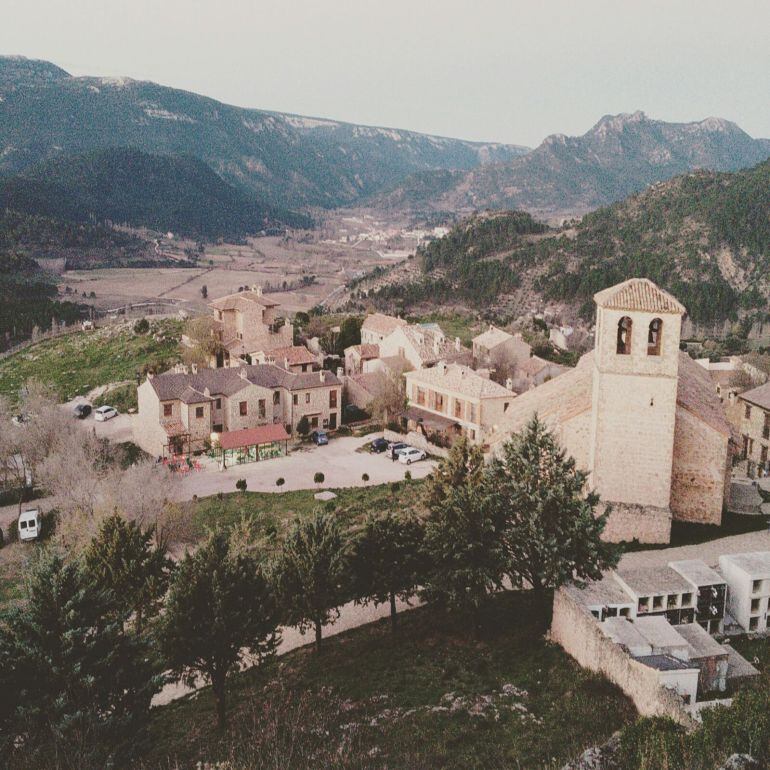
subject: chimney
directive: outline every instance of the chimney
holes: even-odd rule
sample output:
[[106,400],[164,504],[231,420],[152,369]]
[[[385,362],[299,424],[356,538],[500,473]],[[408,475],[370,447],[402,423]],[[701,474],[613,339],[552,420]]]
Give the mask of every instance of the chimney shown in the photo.
[[210,387],[206,386],[203,392],[206,397],[211,397]]
[[246,380],[248,379],[247,374],[245,367],[239,367],[238,371],[238,375],[243,379]]
[[320,371],[319,369],[319,377],[321,382],[324,383],[325,381],[325,370],[321,369]]
[[460,352],[462,348],[461,342],[459,337],[455,337],[454,344],[455,342],[455,348],[457,352]]
[[342,367],[337,367],[336,374],[338,378],[342,379],[344,376],[344,368]]
[[445,375],[447,371],[447,366],[446,362],[442,361],[438,363],[438,367],[440,371],[443,375]]
[[489,326],[489,331],[492,332],[494,331],[494,326],[495,325],[491,324]]
[[254,284],[256,285],[252,285],[252,291],[256,293],[258,297],[259,296],[262,296],[262,287],[259,285]]
[[198,372],[198,367],[197,363],[193,363],[190,365],[191,373],[193,374],[197,374]]
[[505,386],[507,390],[512,391],[513,391],[513,379],[510,377],[508,377],[505,382]]

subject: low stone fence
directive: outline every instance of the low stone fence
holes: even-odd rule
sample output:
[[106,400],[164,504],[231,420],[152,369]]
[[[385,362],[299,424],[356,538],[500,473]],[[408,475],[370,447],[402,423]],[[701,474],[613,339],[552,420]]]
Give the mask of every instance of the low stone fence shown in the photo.
[[603,634],[598,623],[588,610],[580,605],[566,591],[560,590],[554,593],[553,617],[550,635],[552,640],[559,644],[582,666],[602,674],[619,687],[632,701],[641,715],[669,717],[689,729],[695,724],[685,707],[684,701],[675,691],[661,685],[655,670],[635,660],[621,647]]
[[384,431],[384,438],[389,441],[396,442],[404,442],[416,448],[421,449],[431,455],[443,458],[449,457],[449,449],[437,446],[429,442],[423,434],[415,431],[411,431],[406,434],[399,433],[386,428]]

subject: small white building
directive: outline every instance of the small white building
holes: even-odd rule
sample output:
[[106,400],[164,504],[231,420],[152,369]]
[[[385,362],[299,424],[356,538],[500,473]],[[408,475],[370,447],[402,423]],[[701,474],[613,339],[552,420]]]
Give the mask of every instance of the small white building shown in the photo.
[[719,567],[726,580],[728,588],[727,597],[727,611],[745,631],[760,632],[767,630],[768,602],[770,595],[770,551],[750,553],[721,555],[719,559]]

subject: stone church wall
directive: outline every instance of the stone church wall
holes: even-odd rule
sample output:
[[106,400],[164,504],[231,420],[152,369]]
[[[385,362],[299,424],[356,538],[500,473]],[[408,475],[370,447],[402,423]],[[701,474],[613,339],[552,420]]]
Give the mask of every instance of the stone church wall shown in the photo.
[[563,590],[557,590],[554,595],[553,614],[550,636],[553,641],[557,643],[583,667],[602,674],[619,687],[632,701],[642,716],[659,716],[668,717],[688,728],[693,726],[693,721],[685,709],[684,701],[676,692],[661,685],[657,671],[635,660],[621,647],[603,634],[596,620],[587,609],[581,606]]
[[674,442],[674,459],[672,471],[671,510],[676,520],[720,525],[725,492],[725,472],[728,462],[728,438],[694,416],[684,409],[678,408]]
[[671,527],[672,515],[669,509],[648,507],[638,505],[608,502],[611,509],[605,529],[602,535],[602,539],[609,542],[630,542],[636,539],[639,543],[652,544],[669,544]]

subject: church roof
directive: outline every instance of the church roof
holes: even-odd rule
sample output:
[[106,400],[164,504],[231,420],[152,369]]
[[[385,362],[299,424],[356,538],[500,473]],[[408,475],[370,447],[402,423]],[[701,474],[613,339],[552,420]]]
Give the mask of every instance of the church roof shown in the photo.
[[684,314],[686,310],[678,300],[648,279],[642,278],[633,278],[594,294],[594,299],[597,305],[609,309]]
[[[577,366],[522,394],[513,400],[499,429],[490,439],[490,445],[506,440],[512,433],[520,431],[535,413],[547,424],[553,426],[561,424],[592,407],[593,351],[581,357]],[[684,352],[680,352],[678,377],[677,406],[686,410],[724,436],[731,437],[733,432],[724,412],[723,406],[715,392],[708,373]]]

